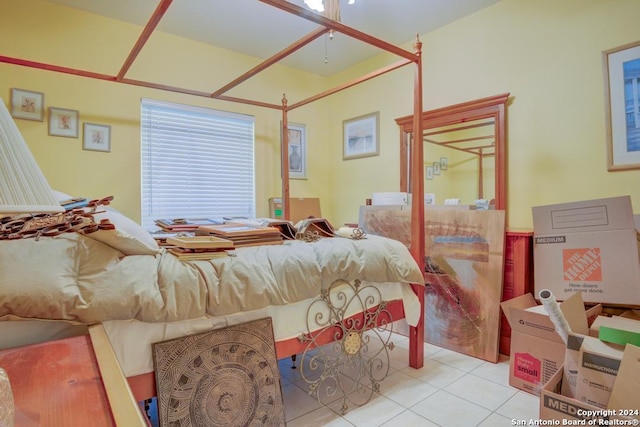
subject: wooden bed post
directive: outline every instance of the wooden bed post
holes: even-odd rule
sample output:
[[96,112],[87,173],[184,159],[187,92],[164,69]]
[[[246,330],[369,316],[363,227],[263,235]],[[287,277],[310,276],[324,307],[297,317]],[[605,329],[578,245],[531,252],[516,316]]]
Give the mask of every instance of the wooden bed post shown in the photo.
[[285,94],[283,94],[282,103],[282,107],[281,150],[281,166],[282,188],[282,193],[283,219],[290,220],[290,214],[289,174],[288,150],[289,144],[288,123],[287,112],[287,106],[288,102]]
[[[422,44],[417,36],[414,46],[416,57],[416,66],[414,86],[414,106],[413,133],[411,155],[412,180],[411,187],[412,191],[411,216],[411,253],[424,274],[425,257],[424,198],[424,170],[422,130],[422,58],[421,54]],[[409,364],[411,368],[420,369],[424,363],[424,313],[425,301],[424,284],[413,284],[413,289],[418,297],[422,311],[418,324],[414,327],[410,327],[410,335]]]

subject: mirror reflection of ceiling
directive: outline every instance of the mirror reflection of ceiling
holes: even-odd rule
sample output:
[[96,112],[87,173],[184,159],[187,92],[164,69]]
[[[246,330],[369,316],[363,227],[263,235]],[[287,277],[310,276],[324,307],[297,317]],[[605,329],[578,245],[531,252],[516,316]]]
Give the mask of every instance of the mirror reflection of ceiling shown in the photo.
[[484,200],[488,202],[495,198],[495,121],[493,117],[489,117],[435,128],[428,128],[423,131],[425,170],[425,193],[433,194],[434,204],[444,204],[447,199],[457,199],[462,205],[476,205],[478,200]]
[[[496,95],[422,112],[422,141],[424,184],[425,195],[431,193],[432,197],[426,196],[428,200],[433,200],[432,204],[445,204],[446,199],[459,199],[459,204],[474,205],[478,199],[495,200],[495,209],[506,210],[507,206],[506,123],[506,107],[510,93]],[[395,120],[401,130],[400,143],[400,190],[411,192],[411,151],[414,129],[413,116],[404,116]]]
[[492,118],[487,118],[461,124],[457,124],[431,129],[425,130],[423,134],[423,141],[429,143],[436,144],[459,151],[477,155],[495,155],[495,137],[493,128],[496,121]]

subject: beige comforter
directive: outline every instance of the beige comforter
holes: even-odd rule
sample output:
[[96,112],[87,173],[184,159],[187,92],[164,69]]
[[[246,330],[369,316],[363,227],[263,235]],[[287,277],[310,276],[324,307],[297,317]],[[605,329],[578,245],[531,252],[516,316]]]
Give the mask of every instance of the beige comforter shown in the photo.
[[27,318],[65,320],[87,323],[118,319],[135,319],[147,322],[164,322],[190,319],[208,315],[215,316],[291,303],[316,296],[336,279],[359,280],[393,286],[390,282],[423,283],[422,273],[405,246],[394,240],[373,236],[360,240],[341,238],[326,238],[316,242],[288,241],[282,245],[241,248],[236,250],[236,256],[205,261],[182,262],[164,251],[142,255],[125,255],[107,240],[71,233],[58,236],[0,242],[0,320]]

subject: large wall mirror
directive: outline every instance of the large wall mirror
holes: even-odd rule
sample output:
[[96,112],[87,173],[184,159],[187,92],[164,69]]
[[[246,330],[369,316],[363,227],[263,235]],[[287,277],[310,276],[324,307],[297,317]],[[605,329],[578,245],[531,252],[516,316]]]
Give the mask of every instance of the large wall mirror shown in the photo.
[[[495,209],[506,210],[507,205],[506,170],[506,118],[505,111],[509,93],[499,95],[423,112],[422,117],[424,152],[425,194],[434,196],[436,204],[444,204],[446,199],[458,199],[460,204],[474,205],[478,199],[490,201],[494,204]],[[413,135],[413,115],[395,119],[400,128],[401,175],[400,182],[401,192],[411,192],[410,160]]]

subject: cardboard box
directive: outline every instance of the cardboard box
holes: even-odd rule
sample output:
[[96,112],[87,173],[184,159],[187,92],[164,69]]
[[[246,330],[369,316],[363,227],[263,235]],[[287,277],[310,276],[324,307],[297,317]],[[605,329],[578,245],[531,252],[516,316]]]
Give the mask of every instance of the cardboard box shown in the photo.
[[550,289],[558,301],[565,300],[576,292],[582,292],[584,301],[588,302],[630,306],[640,305],[640,261],[637,232],[635,227],[630,197],[624,196],[589,201],[532,207],[534,230],[534,289],[536,294],[542,289]]
[[372,205],[408,205],[408,194],[405,192],[378,192],[372,194]]
[[[290,197],[289,202],[289,220],[295,224],[299,221],[311,217],[321,217],[320,203],[319,198],[302,198]],[[269,199],[269,217],[276,219],[283,219],[283,203],[282,198],[276,197]]]
[[[619,406],[618,409],[603,409],[566,396],[562,395],[560,391],[562,387],[563,375],[563,367],[561,367],[541,389],[539,407],[539,414],[540,420],[557,420],[557,424],[549,421],[546,425],[636,425],[634,424],[617,424],[610,420],[623,420],[627,421],[637,417],[637,408],[640,408],[640,400],[637,392],[630,395],[631,402],[627,402],[629,406]],[[616,386],[614,392],[618,391]],[[590,423],[589,420],[595,420]]]
[[[511,341],[509,385],[513,386],[538,396],[543,385],[551,378],[564,362],[566,346],[561,337],[556,333],[554,325],[542,306],[538,305],[531,294],[526,294],[501,303],[502,308],[512,330]],[[577,333],[588,334],[588,314],[585,309],[581,293],[576,293],[559,305],[561,310],[567,320],[572,331]]]
[[604,409],[606,409],[617,377],[624,351],[624,346],[616,344],[605,343],[597,338],[589,336],[584,336],[579,351],[578,357],[575,396],[576,400]]
[[636,346],[640,346],[640,321],[630,318],[618,316],[598,316],[590,327],[589,335],[597,337],[601,340],[606,342],[623,345],[630,343]]
[[625,348],[617,379],[608,404],[608,408],[616,409],[621,414],[640,421],[640,347],[628,343]]

